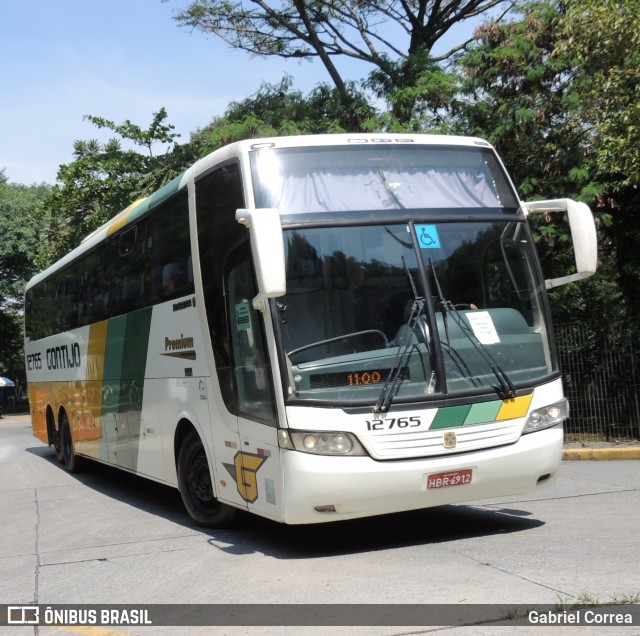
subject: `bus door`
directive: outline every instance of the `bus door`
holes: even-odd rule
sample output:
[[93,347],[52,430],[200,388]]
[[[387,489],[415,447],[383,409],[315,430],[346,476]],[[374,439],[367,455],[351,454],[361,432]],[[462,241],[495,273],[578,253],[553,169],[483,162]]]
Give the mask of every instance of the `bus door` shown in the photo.
[[240,446],[234,458],[235,479],[238,493],[250,511],[276,519],[281,517],[282,502],[279,451],[277,441],[277,420],[272,377],[265,339],[265,333],[262,315],[253,308],[252,301],[257,292],[248,240],[229,259],[225,278],[231,352],[232,376]]
[[244,187],[239,163],[231,161],[198,178],[195,183],[195,200],[199,261],[206,315],[218,385],[214,391],[221,399],[209,402],[212,426],[214,473],[219,498],[272,518],[280,519],[282,505],[279,451],[277,444],[277,423],[272,378],[265,344],[263,318],[251,305],[256,289],[249,237],[246,228],[236,221],[236,210],[244,207]]

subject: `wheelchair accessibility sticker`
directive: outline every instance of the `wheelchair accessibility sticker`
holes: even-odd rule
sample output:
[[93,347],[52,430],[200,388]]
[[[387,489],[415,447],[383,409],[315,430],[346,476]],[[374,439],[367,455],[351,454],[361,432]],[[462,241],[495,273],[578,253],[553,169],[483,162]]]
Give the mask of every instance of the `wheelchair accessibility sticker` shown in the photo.
[[441,247],[440,241],[436,225],[415,225],[415,229],[420,247],[423,249],[435,249]]

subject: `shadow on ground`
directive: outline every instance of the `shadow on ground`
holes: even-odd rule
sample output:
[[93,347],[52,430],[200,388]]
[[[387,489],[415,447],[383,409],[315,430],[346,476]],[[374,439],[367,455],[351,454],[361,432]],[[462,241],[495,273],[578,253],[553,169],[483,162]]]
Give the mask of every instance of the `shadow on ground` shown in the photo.
[[[542,521],[532,518],[529,511],[512,509],[487,509],[470,505],[452,505],[354,520],[299,526],[287,526],[240,511],[231,527],[223,530],[211,530],[199,528],[189,518],[182,504],[179,492],[175,489],[96,462],[86,461],[83,467],[83,471],[69,476],[88,488],[131,506],[209,536],[208,542],[213,548],[237,555],[259,552],[281,559],[312,558],[398,548],[408,546],[449,542],[482,536],[525,531],[543,525]],[[55,465],[61,470],[66,470],[56,459],[52,448],[41,446],[25,450]]]

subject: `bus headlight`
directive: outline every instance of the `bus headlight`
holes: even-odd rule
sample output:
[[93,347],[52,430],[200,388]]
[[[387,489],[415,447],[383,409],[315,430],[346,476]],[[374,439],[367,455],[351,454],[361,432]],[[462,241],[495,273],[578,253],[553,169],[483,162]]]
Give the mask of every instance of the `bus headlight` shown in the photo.
[[528,417],[523,430],[523,434],[532,432],[555,426],[563,422],[569,415],[569,402],[564,398],[563,400],[548,406],[533,410]]
[[[344,432],[304,431],[293,431],[289,430],[287,435],[294,449],[301,452],[323,455],[338,455],[359,456],[366,455],[366,452],[357,439],[353,434]],[[285,443],[284,447],[288,447]]]

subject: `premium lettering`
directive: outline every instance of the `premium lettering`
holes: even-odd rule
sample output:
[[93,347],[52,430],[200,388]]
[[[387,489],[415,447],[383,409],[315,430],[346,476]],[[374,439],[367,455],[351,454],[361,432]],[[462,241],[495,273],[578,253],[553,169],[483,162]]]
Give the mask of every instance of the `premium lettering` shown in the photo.
[[185,337],[181,333],[180,338],[172,339],[165,337],[165,351],[174,351],[194,348],[194,341],[193,337]]

